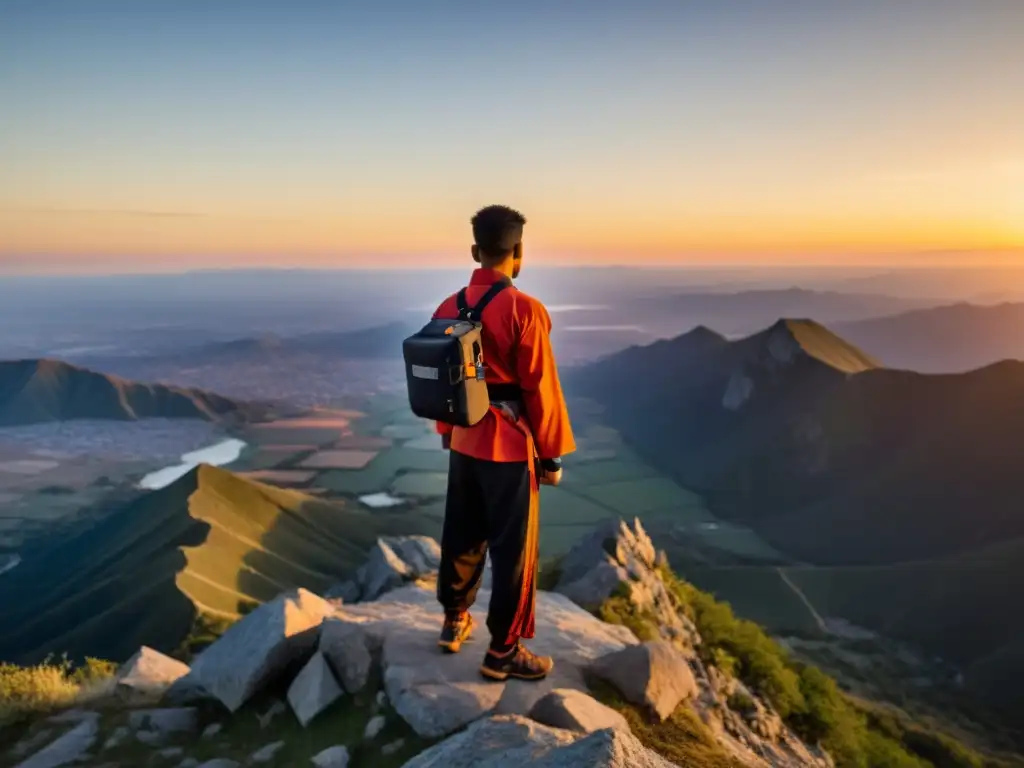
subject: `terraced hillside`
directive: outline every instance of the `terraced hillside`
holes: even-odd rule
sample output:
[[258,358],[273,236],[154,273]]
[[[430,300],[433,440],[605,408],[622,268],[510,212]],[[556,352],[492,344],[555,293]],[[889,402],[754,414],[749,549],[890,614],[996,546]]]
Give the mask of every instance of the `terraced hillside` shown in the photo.
[[41,659],[51,653],[124,660],[143,643],[170,652],[186,637],[200,611],[231,619],[286,589],[299,586],[322,591],[361,564],[364,555],[379,535],[435,532],[431,522],[413,514],[372,512],[247,480],[224,470],[202,465],[165,489],[145,494],[93,524],[28,543],[21,551],[21,564],[0,579],[0,659],[25,663]]
[[176,387],[163,384],[142,384],[107,375],[54,360],[33,359],[13,361],[0,361],[0,427],[79,419],[132,420],[146,418],[195,418],[209,420],[252,418],[262,414],[265,409],[253,404],[244,403],[201,390]]

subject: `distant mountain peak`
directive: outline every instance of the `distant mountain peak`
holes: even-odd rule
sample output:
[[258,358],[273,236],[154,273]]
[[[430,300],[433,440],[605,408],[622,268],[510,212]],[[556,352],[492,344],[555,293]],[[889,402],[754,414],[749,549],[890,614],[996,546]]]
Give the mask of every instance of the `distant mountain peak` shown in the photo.
[[266,409],[262,406],[234,400],[206,391],[155,383],[151,384],[135,382],[49,358],[0,361],[0,425],[9,426],[80,419],[133,420],[148,418],[195,418],[214,421],[224,418],[245,419],[258,416]]
[[727,342],[726,337],[702,324],[696,326],[689,331],[681,335],[679,339],[686,339],[692,341],[716,343]]
[[759,336],[763,338],[770,356],[779,362],[788,362],[801,353],[843,373],[851,374],[882,367],[877,361],[856,347],[847,342],[819,323],[810,319],[782,318]]

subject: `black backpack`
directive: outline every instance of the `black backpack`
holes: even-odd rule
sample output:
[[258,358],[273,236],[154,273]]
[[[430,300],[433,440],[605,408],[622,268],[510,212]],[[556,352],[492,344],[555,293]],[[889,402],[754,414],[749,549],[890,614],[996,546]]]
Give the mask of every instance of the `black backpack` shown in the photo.
[[503,290],[512,284],[506,279],[494,283],[477,304],[471,308],[467,305],[465,288],[457,294],[458,319],[433,319],[415,334],[404,340],[403,345],[409,399],[412,412],[422,418],[463,427],[473,426],[482,420],[490,406],[490,396],[485,378],[480,318],[486,306]]

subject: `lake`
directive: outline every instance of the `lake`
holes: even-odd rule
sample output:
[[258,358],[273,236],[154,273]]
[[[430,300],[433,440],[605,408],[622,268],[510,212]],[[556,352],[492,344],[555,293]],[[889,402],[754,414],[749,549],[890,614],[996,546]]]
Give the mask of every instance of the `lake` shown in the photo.
[[163,468],[147,474],[139,483],[139,487],[148,490],[156,490],[166,487],[202,463],[218,466],[228,464],[237,460],[246,446],[244,441],[236,439],[226,439],[214,445],[185,454],[181,456],[181,463]]

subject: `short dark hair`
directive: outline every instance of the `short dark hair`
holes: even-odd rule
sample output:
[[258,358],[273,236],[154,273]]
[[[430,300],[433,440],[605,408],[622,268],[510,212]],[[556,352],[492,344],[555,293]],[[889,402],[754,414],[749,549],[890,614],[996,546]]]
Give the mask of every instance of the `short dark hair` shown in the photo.
[[493,257],[500,257],[512,251],[522,239],[522,234],[526,219],[520,212],[506,206],[492,205],[482,209],[475,214],[471,221],[475,243],[484,254]]

